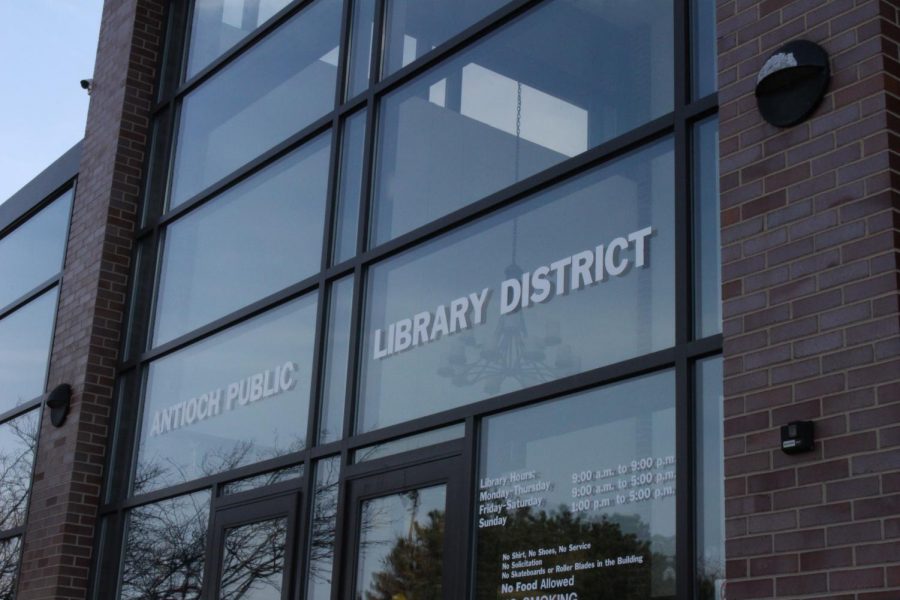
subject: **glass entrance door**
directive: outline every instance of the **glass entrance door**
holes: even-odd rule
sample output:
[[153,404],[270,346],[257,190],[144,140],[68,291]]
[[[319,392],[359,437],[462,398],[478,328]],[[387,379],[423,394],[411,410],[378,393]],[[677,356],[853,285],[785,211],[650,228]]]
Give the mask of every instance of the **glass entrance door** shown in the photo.
[[457,599],[464,596],[465,555],[463,548],[462,500],[458,483],[459,458],[436,461],[352,481],[350,489],[350,528],[354,560],[346,577],[343,598],[355,600],[430,600]]
[[295,492],[267,499],[240,503],[217,510],[212,531],[212,546],[215,558],[212,564],[208,598],[218,600],[287,600],[290,596],[292,581],[290,566],[294,564],[294,553],[298,497]]

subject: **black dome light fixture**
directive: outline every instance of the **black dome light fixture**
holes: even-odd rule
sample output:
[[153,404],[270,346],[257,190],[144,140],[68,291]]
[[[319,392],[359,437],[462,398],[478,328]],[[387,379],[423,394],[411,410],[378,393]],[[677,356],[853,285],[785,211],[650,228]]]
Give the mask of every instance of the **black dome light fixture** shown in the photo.
[[66,384],[60,384],[53,389],[47,396],[45,404],[50,410],[51,423],[56,427],[61,427],[64,423],[70,407],[71,395],[72,391],[70,385]]
[[825,94],[830,80],[830,70],[827,52],[816,43],[805,40],[795,40],[783,46],[770,56],[763,66],[758,76],[755,92],[758,107],[761,114],[768,123],[782,128],[797,125],[811,115]]

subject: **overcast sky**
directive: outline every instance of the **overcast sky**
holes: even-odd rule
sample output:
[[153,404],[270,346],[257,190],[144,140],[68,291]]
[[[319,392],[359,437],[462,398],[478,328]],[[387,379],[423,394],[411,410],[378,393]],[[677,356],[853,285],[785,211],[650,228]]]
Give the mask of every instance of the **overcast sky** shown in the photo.
[[83,137],[89,97],[79,86],[79,80],[92,77],[103,0],[0,0],[0,80],[2,84],[0,96],[0,203],[6,200]]

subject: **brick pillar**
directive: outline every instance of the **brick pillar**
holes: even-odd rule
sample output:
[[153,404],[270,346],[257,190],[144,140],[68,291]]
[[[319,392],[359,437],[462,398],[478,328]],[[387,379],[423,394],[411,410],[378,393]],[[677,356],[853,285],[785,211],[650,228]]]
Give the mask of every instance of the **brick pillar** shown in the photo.
[[[853,600],[900,599],[900,316],[898,312],[898,224],[896,134],[900,109],[897,2],[871,0],[717,0],[720,95],[720,157],[724,319],[727,599],[784,597]],[[808,39],[822,45],[831,56],[832,80],[829,92],[810,120],[787,130],[765,124],[756,108],[753,92],[760,67],[777,46],[795,39]],[[790,457],[779,450],[779,426],[798,419],[815,421],[817,442],[813,452]]]
[[[47,410],[42,421],[19,583],[19,599],[84,598],[86,594],[102,479],[131,253],[157,60],[163,25],[163,0],[110,0],[104,5],[91,99],[65,263],[49,371],[49,389],[62,382],[73,386],[72,410],[62,428],[52,427]],[[77,85],[77,73],[71,83]]]

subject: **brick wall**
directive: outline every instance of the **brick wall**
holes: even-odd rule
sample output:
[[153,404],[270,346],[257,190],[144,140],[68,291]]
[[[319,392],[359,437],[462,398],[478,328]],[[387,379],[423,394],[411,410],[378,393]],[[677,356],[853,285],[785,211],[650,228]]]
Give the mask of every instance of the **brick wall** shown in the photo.
[[[720,167],[724,312],[727,599],[783,597],[877,600],[900,599],[900,312],[898,308],[898,244],[897,159],[900,80],[898,2],[867,0],[718,0],[720,107]],[[828,95],[810,120],[783,131],[763,122],[754,104],[755,77],[766,58],[780,45],[795,38],[819,42],[831,55],[832,81]],[[796,419],[815,420],[817,440],[814,452],[790,457],[779,450],[779,426]]]
[[[102,477],[119,342],[151,102],[163,16],[163,0],[118,0],[105,2],[91,100],[75,199],[49,372],[49,389],[62,382],[73,385],[73,406],[65,425],[54,429],[46,411],[41,430],[19,582],[19,599],[58,598],[85,598]],[[72,85],[77,85],[77,74],[73,74]]]

